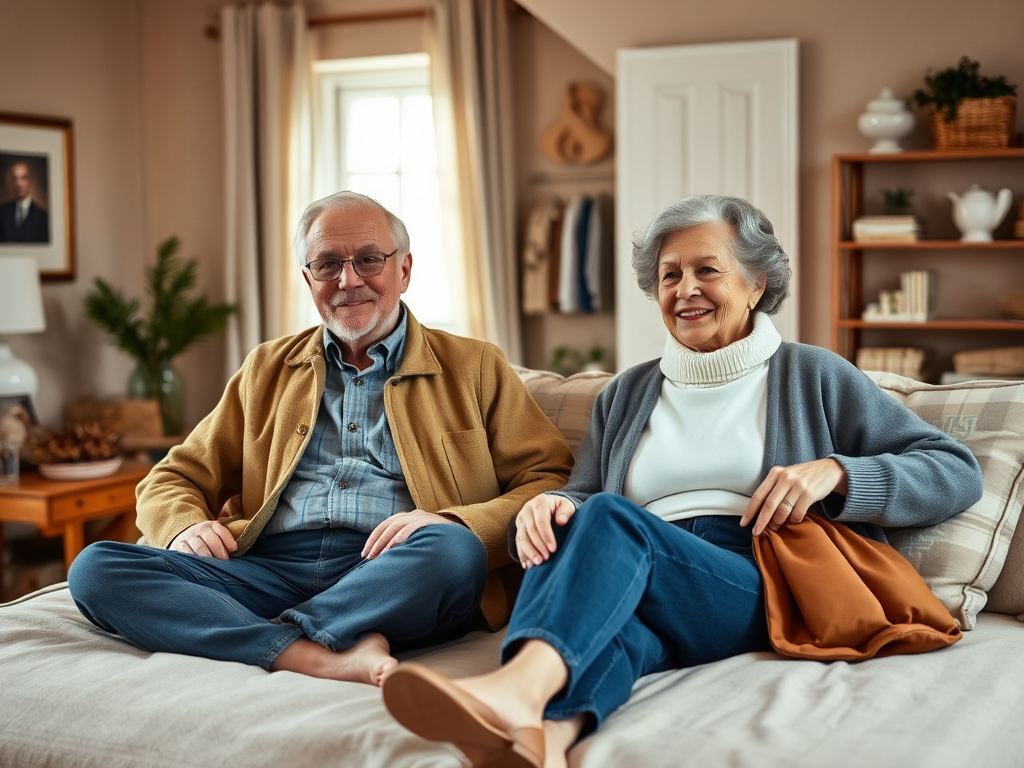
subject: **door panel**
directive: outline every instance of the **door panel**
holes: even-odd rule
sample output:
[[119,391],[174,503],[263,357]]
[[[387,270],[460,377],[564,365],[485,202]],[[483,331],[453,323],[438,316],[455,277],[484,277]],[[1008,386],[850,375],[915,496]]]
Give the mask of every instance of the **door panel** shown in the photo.
[[797,339],[797,188],[798,152],[797,41],[791,40],[619,50],[617,88],[616,343],[619,370],[661,355],[666,334],[657,305],[645,297],[636,286],[631,264],[631,238],[659,209],[690,193],[723,194],[746,198],[766,213],[792,263],[791,295],[773,321],[785,340]]

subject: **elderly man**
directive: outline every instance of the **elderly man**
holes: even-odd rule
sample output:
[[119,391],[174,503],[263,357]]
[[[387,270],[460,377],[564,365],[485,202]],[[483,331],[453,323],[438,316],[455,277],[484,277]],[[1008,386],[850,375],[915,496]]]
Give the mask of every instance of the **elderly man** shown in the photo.
[[505,544],[507,524],[529,498],[565,483],[572,460],[568,447],[494,346],[422,327],[399,299],[409,283],[413,260],[404,223],[373,200],[343,191],[310,205],[301,219],[294,244],[324,326],[257,346],[228,385],[219,405],[138,487],[138,522],[151,547],[105,542],[87,547],[69,570],[70,592],[83,614],[98,626],[146,649],[182,653],[377,685],[396,664],[391,647],[438,643],[486,621],[493,630],[506,623],[517,581]]
[[29,164],[22,161],[16,161],[9,168],[7,175],[7,186],[14,198],[0,205],[0,242],[17,242],[46,243],[50,240],[48,215],[47,211],[34,202],[32,195],[33,187]]

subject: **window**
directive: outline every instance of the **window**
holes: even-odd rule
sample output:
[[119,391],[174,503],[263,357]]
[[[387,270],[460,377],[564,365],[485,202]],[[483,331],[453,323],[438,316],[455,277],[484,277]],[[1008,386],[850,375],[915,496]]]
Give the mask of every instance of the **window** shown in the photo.
[[[316,62],[314,72],[318,82],[321,141],[318,150],[317,198],[345,188],[371,196],[401,218],[408,227],[414,261],[413,278],[403,298],[422,323],[449,331],[456,331],[448,269],[442,245],[441,210],[432,104],[429,88],[429,59],[425,53]],[[311,323],[321,322],[319,316],[311,305]]]

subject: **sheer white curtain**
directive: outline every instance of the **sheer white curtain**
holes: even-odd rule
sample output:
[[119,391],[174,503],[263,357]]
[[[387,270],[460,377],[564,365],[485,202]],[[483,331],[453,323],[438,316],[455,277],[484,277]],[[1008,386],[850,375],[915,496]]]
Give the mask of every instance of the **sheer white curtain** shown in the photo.
[[258,6],[224,6],[221,11],[222,65],[225,98],[226,174],[225,268],[228,301],[239,304],[240,311],[228,327],[227,371],[230,376],[237,370],[246,354],[260,342],[296,331],[301,278],[291,245],[291,236],[302,209],[312,198],[312,173],[311,60],[314,54],[302,6],[281,7],[266,2]]
[[431,57],[433,102],[437,134],[446,251],[452,260],[453,274],[462,275],[469,334],[497,343],[514,363],[522,360],[514,229],[514,169],[510,48],[506,0],[435,0],[428,23],[427,46]]

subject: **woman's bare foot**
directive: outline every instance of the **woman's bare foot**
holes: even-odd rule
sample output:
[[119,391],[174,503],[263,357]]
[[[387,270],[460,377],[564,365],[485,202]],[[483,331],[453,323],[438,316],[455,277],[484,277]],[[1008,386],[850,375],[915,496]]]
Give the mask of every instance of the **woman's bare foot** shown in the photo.
[[389,643],[383,635],[374,633],[366,635],[350,648],[337,652],[306,638],[300,638],[285,648],[271,664],[270,671],[292,671],[320,678],[365,683],[379,687],[387,676],[397,665],[397,660],[391,656]]
[[453,683],[490,708],[501,721],[498,725],[509,731],[526,727],[542,728],[543,711],[551,697],[563,687],[567,678],[567,669],[559,654],[546,642],[533,640],[527,642],[509,662],[495,671],[482,675],[452,680]]
[[582,729],[586,715],[580,714],[569,720],[543,720],[546,750],[544,768],[567,768],[567,753],[576,741]]

